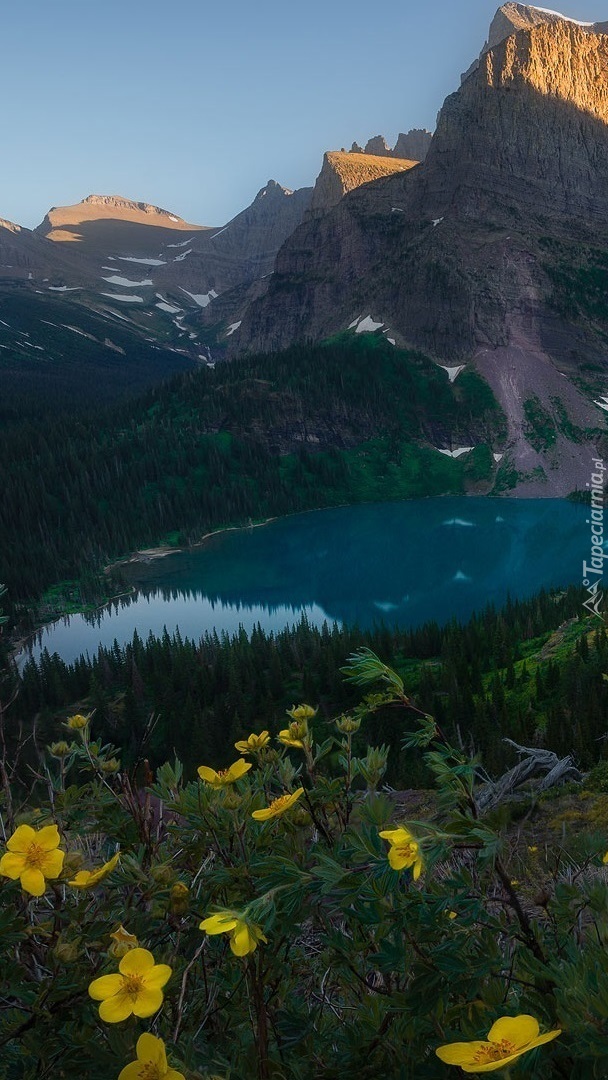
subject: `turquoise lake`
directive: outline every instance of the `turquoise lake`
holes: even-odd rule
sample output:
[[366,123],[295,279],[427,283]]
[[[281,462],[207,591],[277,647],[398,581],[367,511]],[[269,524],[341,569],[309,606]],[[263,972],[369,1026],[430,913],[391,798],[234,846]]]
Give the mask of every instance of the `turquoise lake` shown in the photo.
[[31,654],[36,658],[44,647],[70,663],[82,653],[93,655],[99,646],[129,641],[136,629],[142,638],[179,629],[182,636],[197,639],[208,631],[236,633],[241,625],[248,633],[258,622],[264,630],[279,630],[306,615],[311,624],[356,624],[364,628],[380,622],[414,627],[432,619],[442,623],[454,617],[461,621],[490,603],[499,606],[509,597],[522,599],[544,588],[581,582],[583,560],[589,552],[588,508],[560,500],[517,500],[449,497],[339,508],[289,516],[264,526],[213,535],[199,549],[125,567],[124,574],[137,591],[131,599],[112,603],[92,616],[73,616],[52,624],[40,634]]

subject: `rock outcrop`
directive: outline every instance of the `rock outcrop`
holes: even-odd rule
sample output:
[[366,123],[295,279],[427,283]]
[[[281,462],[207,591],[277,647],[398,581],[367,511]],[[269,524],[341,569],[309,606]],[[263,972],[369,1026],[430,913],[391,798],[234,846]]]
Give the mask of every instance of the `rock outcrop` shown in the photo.
[[[476,68],[444,104],[424,165],[386,177],[349,192],[334,208],[300,226],[281,250],[265,297],[251,306],[233,340],[233,348],[275,349],[304,338],[323,339],[365,316],[399,342],[425,351],[443,365],[476,363],[494,389],[510,420],[511,460],[521,494],[562,494],[586,483],[594,436],[580,433],[603,427],[603,414],[590,387],[581,392],[581,365],[604,379],[608,305],[588,306],[585,267],[603,265],[592,253],[608,249],[608,36],[563,18],[533,19],[532,24],[515,29],[483,52]],[[530,433],[531,400],[550,421],[551,434],[544,449]],[[508,19],[523,6],[507,4],[498,13]]]
[[379,135],[370,138],[366,144],[364,151],[365,154],[384,157],[390,156],[391,152],[385,140],[384,136]]
[[322,168],[314,187],[308,216],[317,216],[338,203],[346,193],[379,178],[411,169],[417,162],[413,160],[402,160],[387,156],[373,156],[366,152],[362,153],[332,151],[325,153]]
[[391,153],[393,157],[410,159],[422,162],[426,159],[431,143],[432,137],[432,133],[425,129],[412,129],[406,133],[400,133],[394,148]]
[[566,22],[578,26],[585,32],[595,34],[608,32],[608,22],[587,22],[576,20],[549,9],[540,8],[508,1],[498,9],[490,26],[488,37],[481,51],[479,60],[475,60],[463,77],[463,81],[474,71],[478,68],[481,57],[488,51],[513,34],[521,30],[528,30],[535,26],[543,24],[553,26]]

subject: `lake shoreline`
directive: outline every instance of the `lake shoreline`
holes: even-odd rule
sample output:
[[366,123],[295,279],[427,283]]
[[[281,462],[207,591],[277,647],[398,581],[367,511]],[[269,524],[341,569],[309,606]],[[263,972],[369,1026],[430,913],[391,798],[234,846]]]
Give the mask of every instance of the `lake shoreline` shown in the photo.
[[[161,635],[165,622],[154,610],[154,591],[167,592],[161,603],[182,604],[173,624],[190,637],[208,631],[233,632],[234,611],[251,608],[262,626],[277,613],[288,622],[301,606],[312,617],[357,626],[400,620],[404,628],[443,618],[444,609],[458,619],[490,602],[502,602],[495,590],[513,595],[513,582],[505,587],[500,574],[507,558],[516,579],[534,577],[516,597],[531,594],[536,587],[562,587],[575,581],[581,535],[577,519],[584,508],[574,506],[566,513],[568,500],[537,501],[538,508],[523,509],[531,500],[509,500],[481,497],[474,501],[455,496],[414,500],[402,500],[300,511],[242,525],[208,531],[194,544],[177,549],[166,544],[139,550],[109,566],[124,569],[127,585],[81,616],[71,609],[79,627],[73,631],[84,646],[88,632],[80,629],[81,617],[87,623],[114,618],[113,606],[123,598],[129,607],[141,597],[146,601],[133,610],[134,629]],[[554,569],[550,578],[542,579],[546,546],[540,549],[536,520],[552,535]],[[271,523],[279,531],[268,539],[247,536]],[[429,528],[441,557],[431,558],[428,549]],[[38,631],[22,636],[16,647],[35,643]],[[395,545],[400,551],[393,571],[385,576]],[[193,622],[188,626],[190,596],[198,605]],[[475,535],[484,536],[479,556],[472,549]],[[169,553],[183,556],[170,567],[163,564]],[[311,584],[300,589],[300,574],[309,574]],[[362,578],[352,573],[355,566],[369,568]],[[46,629],[63,621],[60,614],[46,623]],[[233,534],[229,541],[209,542],[223,534]],[[231,551],[242,552],[234,566],[230,564]],[[560,538],[569,538],[569,552],[562,551]],[[177,596],[182,578],[185,583],[184,601]],[[58,626],[57,640],[63,640],[68,631]],[[492,532],[473,533],[472,524]],[[311,514],[321,519],[310,524]],[[222,626],[222,609],[228,622]],[[573,529],[570,517],[576,511]]]
[[[189,545],[177,547],[166,545],[145,549],[139,549],[129,555],[107,564],[103,569],[102,574],[108,575],[121,566],[150,562],[175,554],[184,553],[196,550],[204,545],[207,540],[215,536],[230,532],[246,530],[263,527],[279,519],[276,515],[259,522],[238,525],[224,526],[206,533],[197,541]],[[316,512],[315,510],[302,512]],[[283,515],[287,517],[293,515]]]
[[[177,547],[163,544],[154,547],[138,549],[125,556],[120,557],[106,564],[99,573],[108,580],[113,572],[125,566],[149,563],[164,559],[170,555],[183,554],[200,550],[211,538],[225,534],[261,528],[278,521],[283,521],[296,516],[314,514],[322,511],[339,509],[350,506],[373,506],[382,504],[374,500],[369,502],[352,503],[346,502],[300,510],[295,510],[285,514],[271,516],[260,521],[243,523],[239,525],[227,525],[210,530],[193,543]],[[76,609],[66,607],[55,612],[48,618],[38,618],[35,629],[11,641],[11,655],[15,656],[40,633],[53,624],[72,615],[83,614],[92,615],[103,612],[107,607],[124,596],[132,595],[137,592],[137,586],[128,586],[126,590],[123,583],[119,592],[103,599],[101,603],[91,606],[84,604]],[[498,502],[528,502],[528,498],[507,497],[503,494],[493,495],[468,495],[462,494],[462,498],[481,498]],[[383,500],[382,502],[391,503],[411,502],[420,500],[435,501],[457,497],[449,493],[444,494],[420,496],[416,499]],[[572,502],[577,500],[567,497],[559,501]]]

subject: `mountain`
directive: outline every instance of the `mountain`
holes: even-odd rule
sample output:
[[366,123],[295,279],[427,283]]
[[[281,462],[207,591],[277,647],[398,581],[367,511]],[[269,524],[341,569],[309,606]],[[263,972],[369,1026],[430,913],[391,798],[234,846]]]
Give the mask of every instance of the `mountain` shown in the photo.
[[408,170],[418,163],[414,160],[403,160],[388,156],[375,156],[368,153],[344,152],[332,151],[325,153],[322,168],[314,187],[308,215],[318,216],[337,204],[346,193],[381,177]]
[[240,309],[264,290],[264,277],[271,273],[277,251],[301,220],[312,196],[312,188],[293,192],[270,180],[250,206],[221,228],[193,225],[165,209],[119,196],[92,194],[76,205],[52,208],[33,232],[0,218],[0,365],[5,393],[4,408],[27,410],[30,398],[37,410],[44,398],[57,407],[62,392],[67,401],[108,400],[139,389],[185,367],[212,362],[209,346],[227,337]]
[[606,376],[605,343],[608,333],[608,45],[604,24],[581,25],[554,13],[508,3],[498,10],[488,42],[459,89],[445,100],[424,164],[357,187],[320,215],[305,220],[281,249],[265,296],[252,303],[231,340],[231,350],[269,351],[306,339],[319,340],[347,331],[375,330],[402,345],[420,349],[458,378],[460,368],[473,367],[488,381],[508,419],[508,453],[497,462],[498,483],[523,495],[562,495],[589,482],[590,462],[605,446]]
[[191,225],[176,215],[156,206],[118,196],[92,194],[77,204],[61,207],[52,207],[35,232],[57,243],[75,243],[86,253],[95,256],[127,251],[140,255],[151,255],[177,238],[175,233],[206,231],[204,226]]

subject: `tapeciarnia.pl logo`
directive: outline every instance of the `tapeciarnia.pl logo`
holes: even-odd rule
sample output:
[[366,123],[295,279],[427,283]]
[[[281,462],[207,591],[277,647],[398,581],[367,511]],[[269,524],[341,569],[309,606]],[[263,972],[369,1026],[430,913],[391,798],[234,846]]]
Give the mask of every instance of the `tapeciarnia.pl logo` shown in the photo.
[[591,476],[591,482],[586,485],[590,490],[591,499],[590,508],[590,518],[586,519],[591,528],[591,556],[590,563],[583,561],[583,583],[589,595],[583,604],[586,609],[603,620],[605,616],[601,610],[603,599],[602,581],[604,566],[604,562],[608,557],[608,553],[604,549],[604,488],[606,467],[602,459],[593,459],[593,465],[594,471]]

